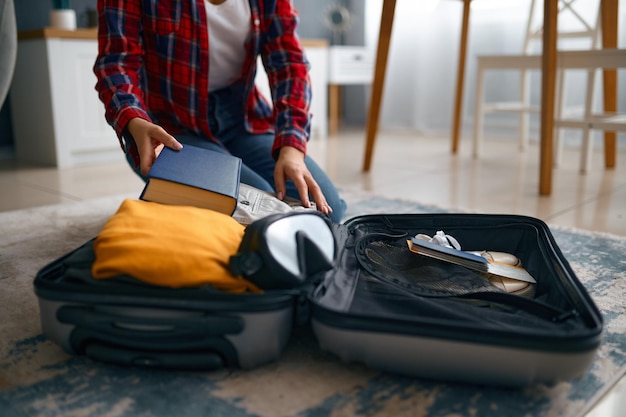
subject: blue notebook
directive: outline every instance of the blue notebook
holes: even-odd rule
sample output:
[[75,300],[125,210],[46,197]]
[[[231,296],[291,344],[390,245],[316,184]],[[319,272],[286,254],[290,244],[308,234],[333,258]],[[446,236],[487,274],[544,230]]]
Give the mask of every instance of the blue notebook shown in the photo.
[[165,147],[155,161],[148,174],[148,181],[139,199],[165,204],[194,206],[217,211],[231,216],[236,208],[239,190],[241,167],[241,159],[232,155],[218,152],[190,145],[186,145],[178,151]]

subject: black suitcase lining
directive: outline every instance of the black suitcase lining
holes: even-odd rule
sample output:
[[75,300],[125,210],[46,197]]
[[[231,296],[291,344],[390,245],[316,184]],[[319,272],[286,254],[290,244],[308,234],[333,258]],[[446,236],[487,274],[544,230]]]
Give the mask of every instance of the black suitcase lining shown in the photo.
[[[349,236],[345,241],[345,248],[340,248],[341,257],[334,272],[329,275],[314,297],[314,301],[318,308],[316,318],[336,326],[347,327],[360,326],[365,329],[380,322],[379,331],[392,331],[389,323],[396,322],[404,332],[435,332],[437,337],[458,338],[474,334],[495,335],[500,339],[510,338],[512,345],[527,344],[553,348],[554,342],[567,340],[571,342],[566,349],[585,349],[597,344],[601,329],[601,317],[580,286],[552,238],[546,225],[540,221],[522,216],[492,215],[425,215],[417,221],[419,215],[358,216],[348,222]],[[399,242],[419,233],[434,234],[440,229],[458,239],[464,250],[492,250],[513,253],[522,259],[523,264],[537,280],[536,300],[561,311],[560,317],[549,320],[518,308],[504,306],[500,304],[454,298],[433,298],[408,295],[401,290],[387,285],[360,268],[353,249],[361,237],[376,233],[395,234]],[[396,325],[393,331],[401,331]],[[360,271],[351,274],[345,271]]]

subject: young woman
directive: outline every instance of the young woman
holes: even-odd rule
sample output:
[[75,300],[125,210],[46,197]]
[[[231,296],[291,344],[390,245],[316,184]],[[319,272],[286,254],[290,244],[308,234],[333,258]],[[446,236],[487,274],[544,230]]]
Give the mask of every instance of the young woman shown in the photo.
[[[133,169],[144,178],[163,146],[179,150],[185,143],[234,154],[243,160],[241,182],[263,190],[275,192],[281,200],[285,195],[300,199],[306,207],[312,198],[318,209],[338,223],[345,210],[345,203],[326,174],[306,153],[310,127],[309,107],[311,92],[307,61],[296,33],[297,13],[290,0],[99,0],[99,54],[93,69],[98,79],[96,88],[106,109],[106,118],[116,131]],[[272,106],[261,96],[254,84],[258,56],[260,56],[269,78],[272,95]]]

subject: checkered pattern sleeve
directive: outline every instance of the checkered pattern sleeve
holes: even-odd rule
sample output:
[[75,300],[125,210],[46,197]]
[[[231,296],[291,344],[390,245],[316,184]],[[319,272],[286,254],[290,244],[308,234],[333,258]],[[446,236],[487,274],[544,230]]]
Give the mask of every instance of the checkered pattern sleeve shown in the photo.
[[100,98],[105,105],[105,116],[109,124],[113,126],[120,138],[125,127],[129,120],[135,117],[140,117],[150,120],[146,110],[142,91],[138,87],[140,83],[140,77],[139,73],[142,63],[144,53],[143,44],[140,38],[142,27],[140,2],[123,0],[98,0],[99,14],[99,30],[98,35],[99,53],[94,68],[97,79],[96,89]]
[[290,0],[277,0],[276,9],[266,27],[265,40],[261,53],[264,65],[267,71],[273,98],[276,135],[273,151],[274,157],[282,146],[292,146],[306,153],[306,145],[310,132],[310,116],[309,109],[311,97],[311,89],[308,71],[309,65],[296,32],[298,17],[297,13]]

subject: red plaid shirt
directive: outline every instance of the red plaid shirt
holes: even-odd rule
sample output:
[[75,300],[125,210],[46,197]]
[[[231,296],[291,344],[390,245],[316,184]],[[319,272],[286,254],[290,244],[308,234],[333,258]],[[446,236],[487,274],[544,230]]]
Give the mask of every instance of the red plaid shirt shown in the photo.
[[[99,53],[93,69],[98,79],[96,89],[106,109],[105,117],[116,132],[124,149],[123,135],[127,124],[133,117],[140,117],[160,125],[173,135],[185,131],[213,139],[207,119],[208,101],[209,42],[204,0],[98,0],[99,22]],[[307,61],[296,33],[297,13],[290,0],[249,0],[251,9],[251,37],[246,46],[247,55],[241,76],[246,85],[245,113],[247,130],[254,133],[275,132],[273,155],[283,146],[292,146],[305,153],[310,127],[309,108],[311,93]],[[263,99],[254,85],[257,59],[260,54],[268,76],[273,96],[273,106]]]

